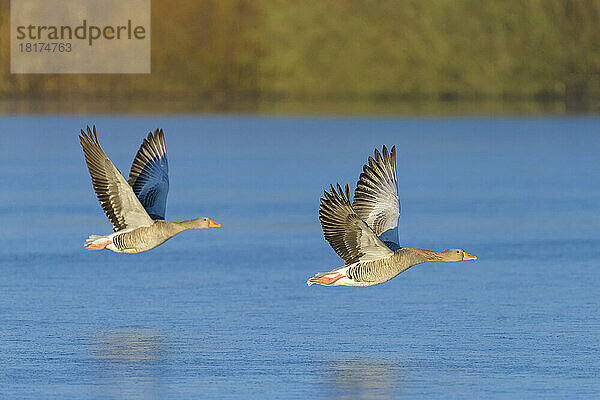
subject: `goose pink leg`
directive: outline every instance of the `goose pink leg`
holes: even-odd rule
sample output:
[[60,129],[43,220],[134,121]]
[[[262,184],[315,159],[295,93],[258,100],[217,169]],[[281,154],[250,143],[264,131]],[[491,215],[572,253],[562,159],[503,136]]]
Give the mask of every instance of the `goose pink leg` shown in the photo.
[[86,247],[87,250],[107,250],[107,248],[106,247],[112,243],[110,240],[108,240],[104,243],[100,244],[91,244]]
[[311,278],[309,281],[313,283],[317,283],[325,285],[330,285],[334,283],[338,280],[345,276],[346,275],[340,274],[334,277],[328,277],[324,276],[317,278]]

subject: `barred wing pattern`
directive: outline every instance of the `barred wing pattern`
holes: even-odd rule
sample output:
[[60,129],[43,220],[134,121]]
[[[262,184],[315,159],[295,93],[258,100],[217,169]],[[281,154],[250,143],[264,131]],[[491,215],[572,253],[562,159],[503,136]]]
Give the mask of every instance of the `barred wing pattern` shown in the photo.
[[376,148],[374,157],[369,157],[368,164],[363,165],[363,170],[358,181],[354,196],[353,207],[361,219],[367,223],[380,238],[389,245],[393,243],[395,251],[398,247],[398,220],[400,213],[399,199],[397,191],[397,182],[395,152],[395,146],[391,147],[390,154],[385,145],[381,154]]
[[166,155],[166,148],[163,130],[156,129],[154,133],[150,132],[139,148],[132,165],[128,181],[139,200],[153,220],[164,220],[165,216],[167,197],[169,188],[168,167],[168,161]]
[[153,222],[141,204],[128,183],[107,156],[101,147],[98,140],[95,125],[93,129],[93,134],[88,125],[87,132],[81,131],[80,140],[85,156],[86,162],[92,181],[93,187],[103,209],[113,226],[114,231],[151,225]]
[[391,256],[393,252],[387,247],[356,213],[351,205],[348,185],[345,186],[345,193],[338,183],[337,191],[330,185],[329,192],[325,191],[320,206],[319,217],[325,237],[333,249],[344,260],[345,266],[361,261],[373,261]]

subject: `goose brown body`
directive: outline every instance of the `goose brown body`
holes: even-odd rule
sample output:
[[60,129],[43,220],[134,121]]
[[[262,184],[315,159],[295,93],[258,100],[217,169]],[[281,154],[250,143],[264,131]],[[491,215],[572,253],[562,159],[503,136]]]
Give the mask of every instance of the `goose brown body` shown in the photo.
[[[150,226],[139,227],[132,230],[118,231],[113,235],[111,240],[114,248],[120,252],[129,253],[137,253],[149,250],[156,247],[185,230],[190,229],[196,229],[209,228],[210,222],[200,223],[194,223],[194,220],[178,222],[163,220],[158,220],[153,222]],[[112,251],[111,244],[106,247]]]
[[401,248],[393,253],[390,257],[371,261],[358,262],[347,266],[340,267],[330,272],[318,274],[307,282],[310,285],[314,283],[318,283],[319,278],[330,276],[333,278],[339,278],[329,286],[345,285],[346,286],[371,286],[386,282],[390,280],[411,267],[429,261],[462,261],[472,256],[459,249],[449,249],[444,251],[440,251],[412,248]]

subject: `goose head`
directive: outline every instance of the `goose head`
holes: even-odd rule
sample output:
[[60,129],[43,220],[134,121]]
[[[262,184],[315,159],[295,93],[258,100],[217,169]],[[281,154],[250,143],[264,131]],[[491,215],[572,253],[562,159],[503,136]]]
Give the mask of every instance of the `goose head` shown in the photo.
[[442,260],[445,261],[455,262],[462,261],[473,260],[477,260],[477,257],[468,253],[461,249],[448,249],[441,252]]
[[190,227],[193,229],[201,229],[212,228],[221,227],[221,224],[218,223],[207,217],[199,217],[191,220],[190,223]]

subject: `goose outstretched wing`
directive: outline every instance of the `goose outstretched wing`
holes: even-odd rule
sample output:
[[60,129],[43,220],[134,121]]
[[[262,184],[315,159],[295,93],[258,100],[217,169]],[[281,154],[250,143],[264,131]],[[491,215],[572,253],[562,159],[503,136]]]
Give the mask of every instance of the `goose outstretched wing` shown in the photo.
[[153,221],[148,214],[134,193],[131,187],[107,156],[100,145],[98,140],[95,125],[93,129],[93,134],[88,125],[86,133],[81,129],[80,142],[84,152],[86,162],[91,178],[93,187],[103,209],[113,226],[114,231],[151,225]]
[[369,157],[368,164],[364,164],[354,195],[353,207],[361,219],[367,223],[380,238],[387,244],[398,248],[398,220],[400,213],[399,199],[397,189],[397,181],[395,155],[395,146],[392,147],[390,153],[384,145],[382,153],[375,149],[374,157]]
[[167,197],[169,188],[168,165],[164,135],[163,130],[156,129],[154,133],[150,132],[145,140],[144,139],[133,161],[128,181],[139,200],[153,220],[164,220],[165,216]]
[[356,213],[351,205],[348,185],[345,186],[345,193],[338,183],[337,191],[330,185],[329,192],[325,191],[320,206],[319,217],[325,237],[333,249],[344,261],[345,265],[349,265],[359,261],[371,261],[388,257],[394,254],[377,236]]

